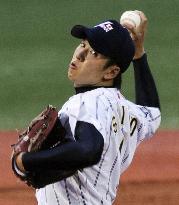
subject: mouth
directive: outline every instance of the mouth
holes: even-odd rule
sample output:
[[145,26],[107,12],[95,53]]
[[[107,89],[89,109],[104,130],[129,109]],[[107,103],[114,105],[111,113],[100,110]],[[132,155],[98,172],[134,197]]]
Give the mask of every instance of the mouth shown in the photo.
[[77,67],[75,63],[73,62],[72,61],[69,65],[70,70],[71,69],[75,69],[73,70],[77,69]]

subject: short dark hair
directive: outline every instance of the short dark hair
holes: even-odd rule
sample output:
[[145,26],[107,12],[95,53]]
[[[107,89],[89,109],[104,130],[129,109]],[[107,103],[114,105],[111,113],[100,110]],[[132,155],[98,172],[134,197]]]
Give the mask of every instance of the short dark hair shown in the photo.
[[[116,87],[114,88],[120,89],[121,88],[122,80],[122,76],[120,75],[122,75],[120,71],[119,74],[114,78],[113,83],[113,87]],[[104,69],[106,69],[110,66],[115,65],[117,65],[115,61],[115,60],[109,58],[105,65],[104,64]]]

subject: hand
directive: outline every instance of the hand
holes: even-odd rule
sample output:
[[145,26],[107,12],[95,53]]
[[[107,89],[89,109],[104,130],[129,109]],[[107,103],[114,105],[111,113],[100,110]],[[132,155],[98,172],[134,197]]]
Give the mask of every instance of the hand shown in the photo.
[[144,47],[144,40],[147,28],[147,18],[143,12],[141,11],[136,10],[136,12],[140,15],[141,21],[140,25],[136,28],[135,27],[135,26],[124,22],[124,23],[121,24],[128,29],[134,42],[135,46],[135,51],[134,60],[137,59],[141,58],[145,52]]

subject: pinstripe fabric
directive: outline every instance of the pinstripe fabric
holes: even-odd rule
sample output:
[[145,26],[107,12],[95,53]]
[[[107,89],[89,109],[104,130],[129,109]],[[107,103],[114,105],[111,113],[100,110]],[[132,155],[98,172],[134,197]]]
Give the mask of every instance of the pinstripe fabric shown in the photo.
[[160,111],[156,108],[149,108],[136,105],[126,100],[116,88],[99,88],[94,90],[72,96],[64,105],[59,112],[59,117],[62,123],[66,127],[68,137],[74,138],[75,127],[78,120],[87,122],[93,124],[102,135],[104,139],[104,143],[103,152],[100,161],[95,165],[79,171],[73,176],[54,184],[49,185],[42,189],[38,190],[37,198],[39,205],[84,205],[111,205],[115,198],[117,189],[119,183],[120,175],[130,164],[134,155],[135,150],[138,144],[146,138],[151,137],[158,127],[160,123]]

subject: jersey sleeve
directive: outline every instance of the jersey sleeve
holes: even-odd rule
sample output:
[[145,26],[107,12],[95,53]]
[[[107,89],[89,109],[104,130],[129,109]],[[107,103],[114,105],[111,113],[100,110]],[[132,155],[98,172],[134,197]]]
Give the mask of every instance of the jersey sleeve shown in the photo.
[[104,138],[106,134],[104,128],[106,126],[103,126],[107,119],[105,111],[104,105],[101,100],[97,97],[92,95],[80,94],[81,95],[76,95],[69,100],[62,108],[59,113],[59,117],[62,123],[62,124],[66,129],[68,133],[68,136],[74,136],[75,134],[75,130],[77,122],[80,121],[86,122],[91,124],[101,133]]
[[145,139],[152,137],[153,135],[159,127],[160,126],[161,118],[161,113],[159,108],[143,106],[137,105],[131,102],[127,101],[129,106],[129,110],[130,116],[131,116],[137,120],[136,122],[137,126],[137,144],[138,144]]
[[137,105],[131,102],[127,101],[126,100],[126,105],[128,105],[129,122],[130,130],[130,134],[128,139],[128,143],[126,145],[124,156],[123,155],[121,166],[121,173],[123,173],[128,167],[130,165],[137,147],[142,141],[146,139],[151,138],[159,127],[161,120],[161,114],[159,109],[154,107],[149,107]]
[[105,108],[105,106],[101,100],[101,99],[97,97],[93,97],[93,95],[89,96],[85,96],[81,101],[81,106],[78,115],[78,120],[93,124],[97,130],[101,133],[104,138],[105,138],[106,133],[104,129],[105,129],[106,126],[105,126],[107,119]]

